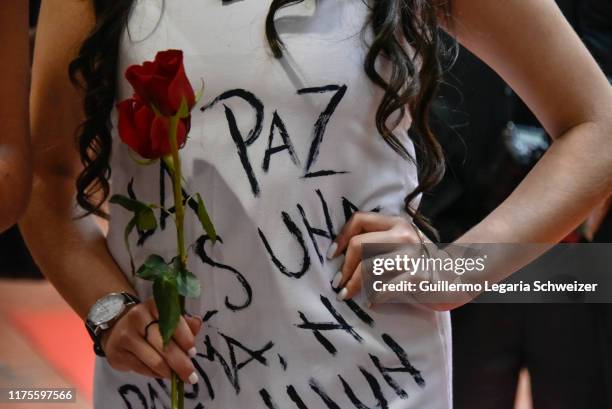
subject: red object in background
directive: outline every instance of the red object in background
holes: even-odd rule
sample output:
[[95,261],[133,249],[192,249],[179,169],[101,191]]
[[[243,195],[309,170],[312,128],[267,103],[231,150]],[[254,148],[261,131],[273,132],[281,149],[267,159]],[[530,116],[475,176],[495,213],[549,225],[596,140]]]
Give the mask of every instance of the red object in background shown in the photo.
[[[8,316],[15,328],[19,329],[43,358],[63,377],[90,401],[92,400],[94,361],[94,355],[92,349],[91,341],[80,318],[71,310],[67,309],[49,310],[25,310],[20,308],[9,312]],[[41,385],[40,387],[51,386],[49,385]]]

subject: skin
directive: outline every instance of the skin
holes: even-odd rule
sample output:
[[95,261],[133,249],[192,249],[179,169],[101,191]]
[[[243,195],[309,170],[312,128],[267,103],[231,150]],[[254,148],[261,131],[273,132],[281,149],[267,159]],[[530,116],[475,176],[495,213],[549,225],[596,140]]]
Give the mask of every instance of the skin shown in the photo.
[[[75,202],[75,180],[81,169],[79,157],[74,147],[74,136],[78,125],[82,122],[81,95],[70,83],[67,72],[68,63],[77,55],[78,48],[94,25],[93,7],[88,1],[74,0],[44,0],[41,5],[32,74],[31,119],[35,161],[32,200],[20,224],[21,230],[35,260],[46,276],[81,318],[85,319],[90,308],[96,300],[112,292],[136,293],[108,251],[103,230],[95,217],[74,218],[80,214]],[[131,370],[146,376],[169,378],[172,368],[185,383],[196,371],[187,353],[194,345],[194,336],[200,329],[202,321],[197,317],[182,317],[172,342],[163,350],[156,324],[149,329],[148,340],[144,340],[144,329],[157,315],[154,303],[149,299],[128,310],[102,337],[102,345],[109,363],[117,370],[126,371]]]
[[[449,30],[469,49],[490,65],[509,82],[537,115],[555,141],[548,152],[514,193],[497,209],[458,241],[465,243],[517,242],[557,242],[587,217],[590,210],[612,193],[612,92],[604,76],[564,19],[552,0],[529,1],[519,0],[455,0],[454,5],[455,24]],[[83,317],[98,298],[112,291],[133,291],[108,252],[103,233],[92,216],[75,221],[74,180],[80,169],[77,155],[73,148],[73,133],[81,118],[79,93],[67,82],[66,67],[94,22],[90,3],[78,0],[44,0],[41,12],[39,45],[35,61],[32,100],[33,134],[37,156],[33,200],[21,227],[38,264],[76,311]],[[155,314],[150,300],[133,308],[106,333],[104,347],[112,366],[120,370],[132,370],[144,374],[167,374],[167,367],[174,368],[185,381],[192,367],[186,354],[193,338],[186,325],[181,325],[173,353],[160,350],[149,337],[150,347],[143,339],[143,328]],[[345,300],[354,295],[360,288],[361,242],[419,242],[418,234],[407,219],[370,213],[357,213],[342,229],[331,257],[345,254],[340,287],[346,288]],[[46,229],[37,229],[40,220],[45,220]],[[51,111],[46,103],[52,97],[55,102]],[[451,304],[437,309],[450,309]]]
[[612,209],[612,196],[607,201],[603,203],[595,209],[593,211],[585,222],[582,227],[582,231],[586,239],[590,241],[593,241],[597,232],[598,232],[602,225],[605,219]]
[[[565,19],[553,0],[532,1],[516,0],[453,0],[453,26],[445,28],[463,45],[495,70],[521,96],[555,141],[548,151],[510,197],[481,222],[459,239],[457,243],[557,243],[588,217],[591,210],[612,194],[612,88],[592,57]],[[337,238],[337,249],[332,258],[346,251],[340,287],[347,288],[346,299],[355,295],[361,288],[361,243],[384,241],[391,234],[403,237],[401,242],[418,243],[417,234],[411,225],[400,219],[362,213],[354,217]],[[460,305],[431,306],[437,309],[450,309]]]
[[3,46],[3,62],[0,66],[0,88],[5,97],[0,99],[0,123],[2,127],[0,134],[0,232],[15,224],[26,208],[30,195],[32,175],[28,119],[29,51],[28,22],[28,3],[20,0],[11,0],[4,3],[0,19],[0,36]]

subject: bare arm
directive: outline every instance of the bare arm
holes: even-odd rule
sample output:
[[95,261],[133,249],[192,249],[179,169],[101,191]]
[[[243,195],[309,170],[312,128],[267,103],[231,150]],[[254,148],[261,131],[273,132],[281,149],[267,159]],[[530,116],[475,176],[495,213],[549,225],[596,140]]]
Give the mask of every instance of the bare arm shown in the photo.
[[108,252],[104,236],[93,216],[80,219],[74,219],[80,212],[75,203],[75,180],[81,168],[75,145],[76,130],[82,119],[80,104],[82,97],[69,81],[67,68],[70,62],[77,54],[79,46],[94,24],[94,17],[88,1],[70,1],[70,6],[60,6],[61,0],[47,0],[42,2],[38,28],[32,75],[31,108],[31,121],[35,163],[32,201],[21,224],[21,228],[33,256],[47,277],[79,315],[85,318],[90,307],[97,299],[113,291],[134,291]]
[[[555,140],[549,150],[511,196],[480,223],[459,239],[459,243],[556,243],[587,218],[591,210],[612,194],[612,88],[592,57],[562,15],[553,0],[453,0],[453,24],[448,29],[465,46],[498,72],[526,102]],[[331,251],[331,258],[347,251],[341,272],[334,281],[340,289],[339,299],[351,298],[361,288],[361,243],[415,243],[420,239],[406,220],[372,213],[357,213],[344,227]],[[533,259],[538,254],[501,254],[496,263],[488,262],[487,273],[492,281],[502,279]],[[431,306],[437,309],[451,309],[459,304],[441,304]]]
[[[75,182],[81,167],[75,144],[76,129],[82,120],[81,95],[71,84],[68,77],[68,64],[76,56],[80,44],[87,36],[95,21],[91,2],[80,0],[43,0],[40,13],[34,62],[31,98],[31,120],[35,162],[33,191],[30,205],[20,225],[31,253],[45,275],[78,314],[84,319],[96,300],[112,292],[127,292],[136,294],[109,252],[103,232],[93,216],[76,218],[82,211],[77,208],[75,197]],[[201,325],[201,319],[181,319],[173,340],[164,349],[159,331],[151,331],[144,339],[144,328],[157,317],[154,301],[150,299],[132,308],[102,334],[102,345],[111,366],[120,371],[134,371],[149,377],[170,377],[170,367],[186,382],[197,383],[197,375],[188,354],[194,356],[194,337]]]
[[0,39],[3,45],[3,62],[0,66],[0,86],[3,96],[0,100],[0,123],[2,127],[0,131],[0,232],[14,224],[21,215],[27,205],[31,187],[32,178],[28,121],[29,50],[28,29],[28,2],[20,0],[11,0],[4,3],[0,15]]
[[595,62],[552,0],[527,1],[519,0],[453,0],[454,26],[450,29],[460,42],[488,64],[506,80],[533,111],[555,141],[549,150],[511,196],[478,225],[463,236],[460,242],[557,242],[584,220],[592,209],[612,193],[612,88]]

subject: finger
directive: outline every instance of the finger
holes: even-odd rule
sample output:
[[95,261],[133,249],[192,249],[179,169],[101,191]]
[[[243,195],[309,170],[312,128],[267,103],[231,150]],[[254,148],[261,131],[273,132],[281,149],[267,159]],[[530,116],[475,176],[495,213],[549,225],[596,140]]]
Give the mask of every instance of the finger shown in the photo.
[[155,301],[153,297],[152,297],[147,300],[146,299],[145,305],[146,305],[149,312],[154,319],[159,319],[159,315]]
[[136,357],[146,366],[160,378],[170,378],[171,374],[171,370],[163,356],[150,345],[147,338],[156,333],[159,334],[159,328],[157,323],[155,322],[156,318],[152,315],[150,306],[154,300],[150,299],[143,303],[143,308],[135,308],[126,315],[126,319],[128,319],[127,326],[120,346]]
[[[156,378],[161,378],[170,379],[172,370],[162,355],[151,346],[145,339],[142,338],[131,344],[126,346],[126,350],[135,357],[152,372],[154,373]],[[152,327],[149,333],[157,331],[157,327]]]
[[362,262],[360,262],[355,270],[346,284],[344,288],[346,291],[345,296],[343,300],[347,300],[351,299],[356,295],[357,295],[362,288]]
[[[200,317],[190,316],[194,319],[188,321],[189,316],[186,313],[185,316],[180,319],[174,335],[175,340],[190,357],[195,357],[197,351],[195,348],[195,336],[199,331],[202,321]],[[155,319],[159,319],[157,307],[153,298],[146,301],[146,303],[150,313]]]
[[191,315],[187,313],[186,312],[185,317],[186,321],[191,331],[194,336],[197,336],[201,329],[203,322],[202,317],[195,315]]
[[131,369],[132,371],[144,376],[152,378],[162,378],[164,377],[155,372],[145,364],[135,355],[128,351],[126,351],[122,359]]
[[183,316],[181,316],[178,323],[175,331],[173,335],[173,338],[177,345],[190,357],[195,357],[197,352],[195,346],[195,338],[193,333],[187,322]]
[[126,336],[121,345],[126,350],[136,357],[160,378],[170,378],[171,374],[171,370],[164,358],[159,352],[152,347],[148,340],[154,334],[159,334],[159,328],[148,308],[144,308],[137,311],[130,317],[129,328],[132,332]]
[[349,243],[350,239],[354,236],[366,232],[370,232],[388,230],[398,223],[398,216],[390,216],[384,215],[374,212],[356,212],[343,227],[330,249],[331,251],[327,258],[332,258],[344,252]]
[[[346,300],[353,296],[357,292],[350,293],[349,289],[344,288],[355,272],[363,257],[363,244],[372,243],[387,243],[391,244],[415,241],[412,230],[409,226],[404,226],[405,221],[394,220],[397,224],[388,230],[371,232],[353,236],[346,247],[346,254],[340,272],[336,274],[332,282],[332,287],[340,289],[337,296],[338,300]],[[362,279],[360,275],[359,281]]]
[[384,231],[374,232],[366,233],[352,237],[348,244],[344,261],[340,271],[337,273],[332,282],[332,287],[340,290],[337,297],[340,301],[345,299],[348,291],[344,289],[345,284],[349,281],[357,266],[361,262],[362,254],[362,244],[367,243],[382,243],[389,242],[390,240],[388,232]]
[[[164,346],[162,338],[158,329],[153,331],[149,331],[148,342],[157,352],[163,356],[166,362],[175,373],[186,383],[195,384],[199,380],[193,364],[187,354],[171,339],[168,344]],[[156,329],[158,328],[156,324]]]

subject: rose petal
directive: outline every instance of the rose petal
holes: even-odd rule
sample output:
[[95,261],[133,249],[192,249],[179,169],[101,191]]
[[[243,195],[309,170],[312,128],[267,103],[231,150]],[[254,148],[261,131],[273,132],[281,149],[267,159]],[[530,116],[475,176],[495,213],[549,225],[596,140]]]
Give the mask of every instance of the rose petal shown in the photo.
[[154,61],[148,61],[140,65],[133,65],[128,68],[125,75],[137,95],[148,104],[154,106],[163,116],[171,116],[177,113],[184,97],[187,101],[189,111],[195,103],[195,95],[192,87],[186,75],[183,63],[183,53],[179,50],[168,50],[157,53]]
[[134,120],[139,140],[139,150],[136,151],[143,157],[151,159],[156,158],[152,151],[150,137],[152,123],[155,117],[154,113],[148,106],[139,104],[134,116]]
[[164,117],[157,117],[153,120],[150,137],[152,151],[159,156],[163,156],[171,153],[170,145],[169,140],[169,120]]
[[150,101],[151,97],[148,88],[148,84],[152,76],[154,76],[156,71],[156,62],[146,62],[141,65],[132,65],[126,70],[125,77],[132,86],[136,94],[146,101]]
[[161,156],[152,146],[153,142],[151,138],[153,124],[156,118],[154,112],[138,98],[130,98],[117,104],[119,114],[118,125],[118,129],[121,140],[132,150],[144,158],[151,159],[155,159]]
[[133,150],[138,152],[140,149],[140,140],[134,119],[134,111],[133,107],[134,101],[133,99],[128,99],[117,104],[118,114],[119,112],[118,125],[118,130],[121,140]]
[[181,63],[175,76],[170,83],[168,87],[168,98],[170,106],[177,112],[180,108],[183,99],[186,99],[188,107],[188,111],[191,111],[195,103],[195,94],[193,88],[186,75],[183,64]]
[[[156,117],[152,123],[151,134],[151,148],[153,153],[158,157],[171,154],[171,151],[169,135],[169,119],[164,117]],[[185,145],[187,131],[185,121],[179,121],[177,129],[177,143],[179,148]]]

